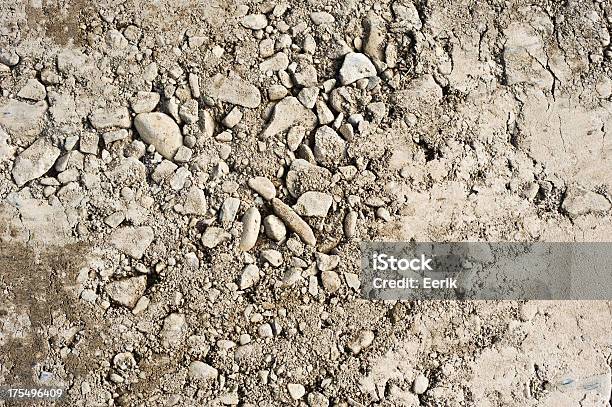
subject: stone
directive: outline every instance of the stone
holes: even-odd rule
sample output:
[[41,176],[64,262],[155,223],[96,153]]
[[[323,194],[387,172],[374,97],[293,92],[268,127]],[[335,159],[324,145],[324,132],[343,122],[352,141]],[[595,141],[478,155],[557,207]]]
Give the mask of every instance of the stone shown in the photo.
[[201,241],[204,246],[208,248],[213,248],[217,246],[222,242],[230,239],[231,235],[222,228],[216,227],[211,226],[206,229],[201,238]]
[[147,277],[145,276],[140,276],[136,277],[133,277],[111,282],[105,286],[105,291],[112,300],[122,305],[131,309],[134,308],[146,289]]
[[323,286],[327,292],[332,293],[336,292],[341,286],[341,280],[339,276],[336,272],[330,270],[326,270],[321,273],[321,278]]
[[236,217],[240,204],[240,199],[233,197],[227,197],[224,201],[220,210],[219,219],[224,226],[228,226],[232,224]]
[[174,157],[174,161],[178,162],[179,163],[185,163],[190,161],[192,157],[193,153],[193,150],[185,146],[180,146]]
[[282,85],[272,85],[268,90],[268,98],[272,101],[280,100],[287,96],[288,92],[287,88]]
[[316,239],[312,230],[308,224],[298,215],[295,213],[296,212],[277,198],[272,199],[273,212],[285,223],[288,228],[294,232],[307,244],[312,246],[316,246]]
[[110,241],[113,246],[125,254],[135,259],[141,259],[154,238],[154,233],[152,228],[148,226],[135,227],[127,226],[113,231],[110,236]]
[[184,315],[179,313],[170,313],[164,320],[162,328],[159,334],[163,347],[176,347],[182,342],[187,326],[186,320]]
[[160,100],[160,95],[156,92],[148,92],[140,91],[130,100],[130,104],[133,111],[138,114],[152,112],[158,104]]
[[249,29],[256,30],[260,30],[265,28],[268,24],[267,17],[263,14],[250,14],[245,16],[244,16],[241,22],[242,26]]
[[301,125],[307,130],[313,129],[316,125],[317,117],[312,111],[301,104],[297,98],[290,96],[278,102],[275,106],[272,114],[271,119],[265,128],[262,135],[265,139],[287,130],[295,125]]
[[185,199],[185,202],[183,206],[183,213],[190,215],[203,216],[205,215],[208,209],[207,202],[204,192],[199,188],[193,185],[189,190]]
[[47,94],[45,87],[36,79],[33,78],[28,80],[26,84],[21,88],[17,95],[18,97],[35,101],[40,101],[45,99]]
[[239,108],[238,107],[234,107],[225,117],[222,121],[222,123],[225,127],[230,128],[230,129],[235,127],[242,119],[243,115]]
[[125,129],[119,129],[117,130],[112,130],[104,133],[102,136],[105,145],[107,146],[113,142],[125,139],[128,137],[128,131]]
[[122,352],[115,355],[113,359],[113,364],[115,368],[122,370],[129,370],[134,368],[138,365],[134,357],[133,353],[129,352]]
[[304,396],[306,392],[304,386],[300,384],[290,383],[287,386],[288,391],[290,396],[293,400],[298,400]]
[[243,230],[241,238],[239,244],[239,248],[244,251],[248,251],[253,248],[257,240],[259,234],[261,223],[261,215],[259,211],[256,207],[250,207],[246,212],[242,219],[243,226]]
[[292,196],[296,198],[309,191],[324,191],[331,183],[332,176],[329,170],[320,166],[314,165],[307,161],[302,159],[297,159],[292,162],[289,170],[286,176],[286,186]]
[[334,16],[329,13],[325,12],[313,12],[311,13],[310,14],[310,18],[313,23],[313,24],[318,25],[326,24],[330,24],[335,22],[335,20]]
[[259,280],[260,276],[259,275],[259,270],[256,265],[250,264],[245,267],[242,271],[239,284],[239,288],[242,290],[249,288],[256,284]]
[[349,211],[345,217],[343,225],[343,229],[344,233],[347,238],[351,238],[355,236],[356,230],[357,216],[357,212],[353,211]]
[[79,142],[79,150],[84,153],[90,154],[97,155],[98,151],[99,135],[95,132],[86,132],[80,135]]
[[41,177],[51,169],[58,158],[60,154],[60,150],[45,139],[41,138],[32,143],[29,147],[19,154],[15,160],[12,171],[12,175],[15,182],[19,187],[24,185],[31,180]]
[[5,49],[7,48],[4,48],[0,49],[0,63],[1,63],[10,67],[17,65],[19,63],[20,59],[19,55],[13,50]]
[[268,58],[259,64],[259,67],[262,72],[266,72],[270,71],[275,72],[279,71],[286,70],[289,64],[289,60],[287,56],[284,52],[279,52]]
[[290,151],[296,151],[302,142],[305,136],[305,129],[300,126],[295,126],[290,128],[287,134],[287,146]]
[[329,255],[322,253],[316,253],[315,255],[317,267],[320,271],[327,271],[335,269],[339,265],[340,257],[337,255]]
[[259,337],[264,338],[269,338],[273,337],[273,331],[271,325],[267,323],[260,325],[258,329],[258,333]]
[[293,207],[297,214],[301,216],[305,216],[326,217],[329,210],[333,202],[333,199],[331,195],[322,192],[312,191],[307,191],[299,197],[297,202]]
[[193,99],[189,99],[180,105],[179,112],[179,116],[184,122],[188,124],[192,124],[197,122],[199,118],[199,106],[197,101]]
[[35,136],[41,133],[43,124],[42,122],[48,107],[46,101],[41,101],[34,104],[11,99],[8,103],[0,107],[0,124],[6,132],[13,136],[18,137],[29,136],[27,137]]
[[586,190],[580,187],[574,186],[570,186],[567,190],[561,206],[564,211],[572,218],[591,213],[601,215],[611,210],[611,203],[603,196],[594,192]]
[[264,199],[269,200],[273,199],[276,195],[276,189],[273,183],[267,178],[258,176],[253,178],[249,179],[248,183],[249,187],[264,198]]
[[374,342],[375,336],[373,332],[369,330],[362,330],[352,338],[347,345],[353,354],[358,354],[364,349],[368,347]]
[[316,109],[318,120],[320,125],[326,125],[334,121],[334,116],[332,112],[327,105],[323,100],[318,100],[316,103]]
[[308,88],[304,88],[300,91],[298,95],[298,99],[306,108],[311,109],[315,106],[319,92],[319,89],[315,87],[310,87]]
[[413,392],[418,395],[425,393],[427,390],[429,385],[429,381],[428,378],[421,374],[419,374],[415,379],[413,383]]
[[318,77],[316,68],[310,64],[303,64],[305,65],[300,65],[296,71],[293,75],[293,79],[296,85],[302,87],[312,87],[317,86],[318,82]]
[[166,160],[162,160],[156,167],[151,176],[152,180],[157,183],[161,182],[168,178],[178,167],[177,165],[170,161]]
[[315,132],[314,156],[317,161],[318,162],[326,166],[335,167],[345,158],[346,150],[346,142],[339,136],[335,130],[328,126],[322,126]]
[[245,81],[235,74],[229,76],[225,76],[221,74],[218,74],[213,77],[203,81],[202,91],[203,95],[219,101],[250,108],[255,108],[259,106],[261,102],[261,95],[257,87]]
[[384,20],[372,11],[370,11],[364,21],[367,32],[367,37],[365,42],[363,45],[363,52],[371,58],[381,61],[384,59],[384,46],[386,34]]
[[89,120],[94,129],[101,130],[112,128],[119,128],[128,129],[132,126],[131,117],[127,108],[128,107],[112,107],[108,108],[100,108],[93,111],[89,116]]
[[342,66],[340,70],[340,80],[343,85],[349,85],[359,80],[359,79],[375,77],[377,73],[375,66],[367,56],[361,53],[357,53],[351,52],[346,55]]
[[282,241],[286,236],[286,228],[284,224],[281,219],[274,215],[268,215],[263,222],[265,232],[268,237],[276,241]]
[[274,267],[276,267],[280,266],[283,262],[283,258],[282,253],[276,250],[272,249],[267,249],[269,250],[263,250],[260,254],[262,259],[266,261],[271,265]]
[[153,145],[158,153],[159,152],[165,159],[172,160],[179,149],[183,144],[183,137],[179,128],[175,121],[169,116],[163,113],[156,112],[154,113],[140,113],[135,117],[134,122],[136,128],[143,141],[148,144]]
[[321,393],[316,391],[309,393],[307,397],[308,406],[313,407],[329,407],[329,401],[327,397]]
[[218,375],[218,370],[211,366],[201,361],[192,361],[189,366],[188,371],[188,375],[191,380],[200,381],[212,381],[217,379]]
[[169,185],[173,190],[178,191],[182,190],[186,183],[188,178],[191,176],[191,173],[187,167],[179,167],[170,177],[168,181]]

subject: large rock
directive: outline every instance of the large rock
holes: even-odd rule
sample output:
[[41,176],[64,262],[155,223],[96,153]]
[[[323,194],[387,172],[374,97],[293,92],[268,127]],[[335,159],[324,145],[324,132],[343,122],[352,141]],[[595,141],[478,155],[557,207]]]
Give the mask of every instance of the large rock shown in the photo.
[[297,159],[292,162],[289,170],[286,176],[286,182],[287,188],[292,196],[296,198],[309,191],[324,191],[331,183],[332,175],[328,169],[314,165],[303,159]]
[[261,102],[261,96],[257,87],[245,81],[235,74],[228,77],[218,74],[213,77],[203,81],[203,94],[213,99],[249,108],[255,108],[259,106]]
[[141,113],[136,116],[134,122],[136,128],[141,138],[148,144],[152,144],[159,153],[168,160],[172,160],[177,151],[183,144],[183,137],[179,128],[175,121],[169,116],[163,113],[156,112],[152,113]]
[[13,178],[18,186],[22,186],[29,181],[40,177],[51,169],[60,154],[60,150],[45,139],[38,139],[18,156],[15,161],[12,171]]
[[355,82],[360,79],[373,77],[378,74],[374,65],[366,55],[359,53],[353,53],[351,52],[346,55],[342,66],[340,70],[340,80],[343,85],[347,85]]
[[106,292],[112,300],[122,305],[130,308],[134,308],[139,299],[142,297],[146,288],[146,284],[147,280],[146,276],[140,276],[136,277],[128,278],[112,282],[106,285],[105,290]]
[[42,120],[48,108],[46,101],[41,101],[35,104],[31,104],[15,100],[11,100],[5,105],[0,107],[0,124],[10,135],[17,136],[37,136],[42,130]]
[[276,104],[270,121],[261,135],[266,138],[271,137],[288,129],[296,125],[301,125],[307,130],[312,130],[316,125],[317,121],[317,117],[311,110],[306,108],[296,97],[286,97]]
[[147,249],[154,239],[154,233],[152,228],[148,226],[144,226],[140,227],[126,227],[113,231],[110,237],[111,244],[119,250],[124,253],[135,259],[141,259]]

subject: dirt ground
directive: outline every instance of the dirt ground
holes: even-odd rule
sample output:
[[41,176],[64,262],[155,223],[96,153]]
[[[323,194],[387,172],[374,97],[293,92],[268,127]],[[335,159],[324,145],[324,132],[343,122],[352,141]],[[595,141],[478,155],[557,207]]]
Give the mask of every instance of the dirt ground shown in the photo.
[[0,0],[0,387],[60,387],[67,392],[60,401],[0,400],[0,406],[25,405],[107,406],[610,406],[612,381],[612,301],[372,301],[360,297],[360,241],[612,242],[612,3],[604,1],[286,0],[254,1],[228,0]]

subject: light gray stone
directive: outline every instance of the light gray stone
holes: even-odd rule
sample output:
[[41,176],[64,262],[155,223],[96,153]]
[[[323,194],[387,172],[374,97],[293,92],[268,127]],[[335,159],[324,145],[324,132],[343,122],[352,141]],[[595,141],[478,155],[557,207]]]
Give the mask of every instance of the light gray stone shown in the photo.
[[264,199],[269,200],[273,199],[276,195],[276,189],[273,183],[266,177],[261,177],[260,176],[249,179],[248,183],[249,187],[263,197]]
[[307,191],[299,197],[297,203],[293,206],[296,213],[302,216],[326,217],[329,210],[333,202],[333,197],[330,195],[322,192],[312,191]]
[[377,73],[375,66],[367,56],[361,53],[357,53],[351,52],[346,55],[342,66],[340,70],[340,80],[343,85],[349,85],[361,79],[366,78],[375,77]]
[[156,112],[154,113],[142,113],[137,115],[134,121],[135,126],[139,134],[143,141],[154,146],[156,150],[164,157],[169,160],[173,160],[176,153],[183,144],[183,137],[179,128],[175,121],[169,116],[163,113]]
[[154,238],[154,233],[152,228],[148,226],[135,227],[127,226],[122,228],[114,230],[111,234],[110,239],[111,244],[119,250],[124,253],[135,259],[141,259]]
[[41,138],[32,143],[28,148],[19,154],[15,160],[12,171],[13,178],[18,186],[21,187],[29,181],[40,177],[49,171],[53,166],[60,154],[60,150],[45,139]]
[[105,286],[105,291],[112,300],[120,304],[129,308],[134,308],[138,301],[142,296],[146,288],[147,276],[139,276],[137,277],[133,277],[111,282]]

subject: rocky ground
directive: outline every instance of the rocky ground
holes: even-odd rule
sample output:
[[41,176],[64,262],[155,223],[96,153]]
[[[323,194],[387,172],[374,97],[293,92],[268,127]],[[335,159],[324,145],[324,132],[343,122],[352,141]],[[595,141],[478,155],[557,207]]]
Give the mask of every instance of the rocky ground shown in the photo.
[[379,302],[359,298],[360,241],[612,241],[611,203],[612,191],[612,5],[605,1],[500,1],[396,0],[388,1],[4,0],[0,2],[0,386],[62,386],[68,394],[58,405],[83,406],[607,406],[610,402],[612,343],[611,302]]

